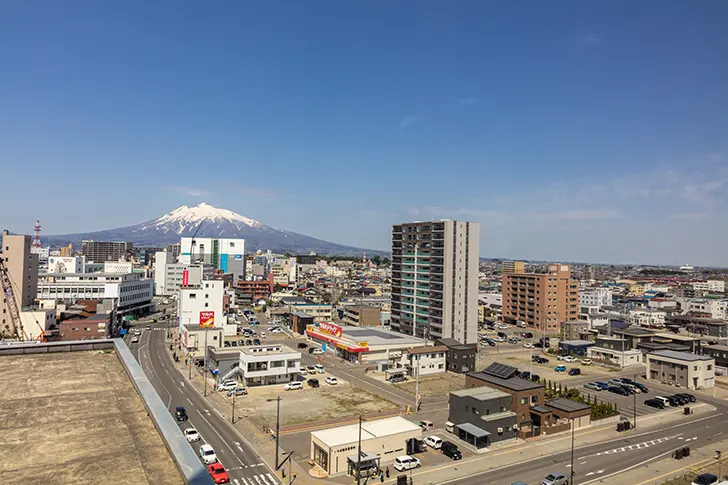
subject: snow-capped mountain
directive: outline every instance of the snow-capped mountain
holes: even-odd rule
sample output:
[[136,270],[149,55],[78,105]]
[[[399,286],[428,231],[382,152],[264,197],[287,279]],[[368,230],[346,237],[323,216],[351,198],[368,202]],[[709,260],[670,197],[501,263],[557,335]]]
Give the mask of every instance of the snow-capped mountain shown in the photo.
[[[226,209],[216,208],[206,203],[202,203],[194,207],[182,206],[154,220],[132,226],[95,232],[44,237],[44,241],[53,244],[64,244],[73,243],[77,245],[83,240],[118,241],[128,241],[140,246],[161,246],[178,242],[182,236],[193,236],[199,227],[198,237],[210,237],[241,238],[246,240],[246,253],[259,249],[303,254],[313,251],[319,254],[361,254],[364,249],[337,244],[292,232],[274,228]],[[376,254],[385,255],[383,251],[367,250],[367,254]]]

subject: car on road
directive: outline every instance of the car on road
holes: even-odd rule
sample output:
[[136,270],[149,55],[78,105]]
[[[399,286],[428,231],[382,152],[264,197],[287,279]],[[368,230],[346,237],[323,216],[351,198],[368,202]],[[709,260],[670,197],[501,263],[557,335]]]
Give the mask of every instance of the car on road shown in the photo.
[[223,466],[219,463],[215,463],[208,466],[208,472],[216,484],[229,483],[230,480],[227,472]]
[[710,473],[704,473],[697,476],[690,485],[718,485],[719,478],[715,475]]
[[432,436],[428,436],[424,438],[424,443],[434,449],[440,449],[442,445],[443,441],[440,437],[433,435]]
[[217,457],[215,452],[213,448],[208,444],[203,444],[199,449],[199,455],[202,460],[205,464],[211,464],[217,462]]
[[228,391],[236,389],[238,385],[237,381],[233,380],[226,380],[217,385],[217,390],[220,391]]
[[566,475],[562,473],[552,473],[548,475],[541,481],[541,485],[568,485],[568,479]]
[[201,438],[198,432],[195,428],[187,428],[183,432],[187,441],[190,443],[195,442],[200,440]]
[[558,365],[554,368],[555,372],[566,372],[567,369],[565,365]]
[[302,382],[298,381],[288,382],[284,387],[285,392],[286,391],[295,390],[299,390],[303,389],[303,387]]
[[188,418],[185,407],[179,406],[175,408],[175,417],[177,421],[186,421]]
[[578,361],[578,359],[572,356],[568,355],[569,356],[565,356],[562,360],[565,362],[570,363],[574,363]]
[[131,342],[132,343],[138,343],[139,341],[139,337],[135,335],[135,336],[132,337]]
[[316,388],[320,387],[320,384],[318,379],[314,378],[310,378],[306,380],[308,386],[312,388]]
[[302,349],[304,349],[308,348],[308,344],[306,343],[301,342],[297,344],[297,348]]
[[568,375],[572,376],[581,375],[581,371],[580,368],[572,368],[568,370]]
[[441,445],[441,451],[443,455],[447,456],[453,460],[458,460],[462,459],[462,454],[458,447],[453,443],[449,441],[444,441]]
[[610,392],[624,396],[629,396],[630,394],[624,387],[620,386],[609,386],[607,390]]
[[312,375],[317,373],[316,368],[315,369],[314,365],[309,365],[307,366],[306,367],[306,371],[307,373]]
[[414,457],[408,455],[404,455],[395,458],[393,467],[398,471],[403,471],[412,469],[417,468],[421,466],[420,460]]
[[592,365],[592,363],[593,363],[591,359],[582,359],[580,363],[582,364],[580,365]]
[[337,385],[338,383],[337,378],[332,376],[328,376],[327,378],[326,376],[325,382],[330,385]]
[[527,349],[531,349],[534,348],[532,343],[528,342],[524,342],[523,345],[523,347]]
[[644,401],[644,405],[659,409],[664,409],[665,405],[664,401],[655,398],[651,398]]
[[318,373],[325,373],[325,369],[323,365],[319,364],[315,364],[314,367],[315,371]]
[[324,354],[324,351],[322,349],[318,348],[314,348],[312,352],[310,352],[314,355],[320,355]]
[[434,424],[432,421],[426,420],[421,420],[419,423],[420,427],[424,430],[426,431],[434,428]]
[[584,383],[584,388],[595,391],[602,391],[603,389],[598,383],[594,382],[589,382],[585,384]]
[[549,363],[549,359],[541,356],[534,356],[532,360],[535,362],[540,364],[544,364]]

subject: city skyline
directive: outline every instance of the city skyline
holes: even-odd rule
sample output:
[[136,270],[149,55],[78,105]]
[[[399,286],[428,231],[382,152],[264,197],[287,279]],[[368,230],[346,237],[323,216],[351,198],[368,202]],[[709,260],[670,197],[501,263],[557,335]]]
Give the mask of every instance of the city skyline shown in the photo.
[[241,5],[199,7],[189,4],[128,2],[119,6],[15,4],[7,8],[8,27],[0,32],[0,61],[6,66],[1,97],[0,127],[6,135],[0,149],[4,170],[0,190],[15,204],[0,219],[0,227],[28,234],[37,218],[49,235],[123,227],[154,219],[178,206],[208,202],[273,226],[345,245],[388,250],[391,224],[445,218],[481,223],[480,256],[533,260],[728,266],[723,247],[728,238],[724,214],[728,204],[728,152],[725,144],[728,41],[720,23],[728,8],[724,3],[674,4],[652,9],[625,1],[596,6],[572,2],[547,6],[532,2],[524,15],[523,6],[421,3],[414,7],[403,4],[343,5],[328,1],[306,6],[272,2],[252,8]]

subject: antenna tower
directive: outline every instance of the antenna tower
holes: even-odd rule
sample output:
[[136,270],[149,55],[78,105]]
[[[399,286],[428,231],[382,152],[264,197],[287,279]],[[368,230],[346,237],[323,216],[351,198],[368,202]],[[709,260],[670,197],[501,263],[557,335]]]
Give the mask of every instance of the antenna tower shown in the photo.
[[34,226],[34,235],[33,237],[31,246],[37,248],[42,248],[42,244],[40,239],[41,225],[39,221],[40,220],[37,220]]

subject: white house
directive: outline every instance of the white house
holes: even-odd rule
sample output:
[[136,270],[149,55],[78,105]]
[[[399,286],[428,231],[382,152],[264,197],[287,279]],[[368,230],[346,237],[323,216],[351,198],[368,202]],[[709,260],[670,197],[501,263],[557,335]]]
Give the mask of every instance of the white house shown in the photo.
[[693,287],[696,291],[714,293],[721,293],[725,292],[725,280],[706,280],[706,281],[693,282]]
[[578,299],[580,306],[593,306],[599,308],[612,305],[612,288],[599,287],[597,288],[591,288],[579,291]]
[[707,313],[711,315],[711,318],[725,320],[727,313],[728,300],[705,299],[701,298],[699,299],[691,299],[686,302],[687,303],[684,309],[686,314],[688,312],[699,313]]
[[446,371],[446,359],[448,348],[445,346],[428,346],[424,347],[418,347],[407,349],[402,355],[400,362],[404,368],[406,368],[411,376],[415,376],[419,373],[420,376],[444,372]]
[[240,373],[244,380],[245,385],[251,386],[276,384],[289,382],[295,379],[301,370],[301,353],[283,345],[278,344],[244,347],[240,352],[240,361],[239,365]]
[[179,289],[178,308],[179,326],[186,325],[202,325],[212,327],[221,328],[226,322],[223,311],[223,301],[224,289],[222,280],[202,280],[199,285],[185,287]]
[[647,327],[664,327],[666,313],[663,311],[648,309],[634,309],[629,311],[629,324]]

